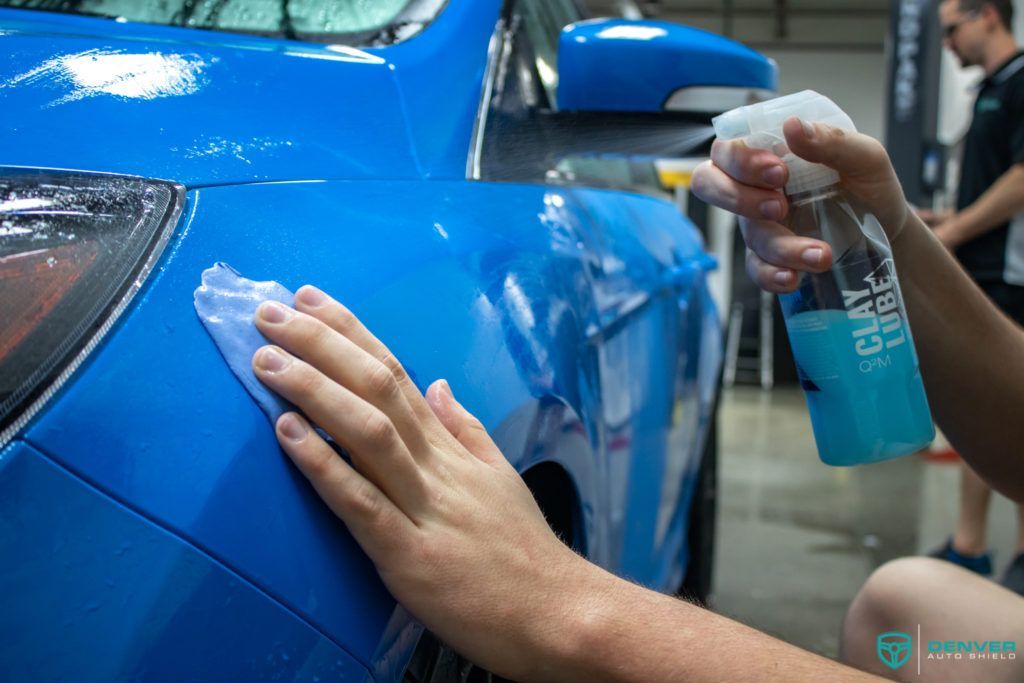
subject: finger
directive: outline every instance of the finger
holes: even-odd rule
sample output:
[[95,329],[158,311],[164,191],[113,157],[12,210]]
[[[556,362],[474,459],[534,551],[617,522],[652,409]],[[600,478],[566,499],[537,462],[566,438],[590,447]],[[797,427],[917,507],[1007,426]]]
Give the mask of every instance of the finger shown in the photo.
[[495,462],[504,457],[479,420],[463,407],[454,397],[446,380],[435,381],[428,389],[426,395],[428,404],[448,432],[453,436],[473,455],[486,462]]
[[796,235],[788,228],[778,223],[769,221],[754,221],[740,219],[740,228],[747,246],[765,262],[779,268],[800,271],[823,272],[831,266],[832,252],[829,244],[821,240]]
[[327,377],[314,367],[275,346],[263,346],[253,357],[253,370],[259,380],[298,407],[350,453],[357,469],[401,508],[414,513],[419,502],[424,499],[425,486],[419,470],[392,422],[383,412]]
[[750,147],[742,140],[726,140],[716,139],[712,145],[710,156],[714,165],[742,184],[767,189],[781,189],[788,180],[788,170],[779,156],[767,150]]
[[795,290],[799,281],[799,275],[796,271],[786,268],[782,268],[765,262],[761,259],[751,250],[747,248],[746,257],[746,268],[750,277],[758,286],[767,291],[775,293],[787,293]]
[[267,338],[306,361],[331,379],[378,408],[391,419],[411,453],[427,453],[427,442],[419,422],[393,372],[370,354],[317,318],[294,310],[277,302],[267,301],[257,309],[256,326]]
[[314,488],[319,496],[346,525],[356,540],[376,563],[409,545],[407,541],[416,530],[411,520],[377,487],[349,465],[312,429],[307,421],[296,413],[286,413],[277,420],[275,431],[281,447]]
[[881,173],[889,173],[891,168],[886,151],[880,142],[869,136],[822,123],[805,122],[796,117],[791,117],[784,122],[783,130],[789,150],[805,160],[823,164],[838,171],[841,176],[852,178],[876,176]]
[[295,293],[295,304],[297,309],[319,319],[375,358],[391,371],[415,416],[420,419],[422,425],[428,428],[432,426],[437,429],[442,429],[424,400],[423,396],[401,364],[385,345],[376,338],[349,309],[317,288],[306,284]]
[[758,188],[743,184],[707,160],[698,166],[693,175],[691,182],[691,191],[705,202],[745,217],[777,221],[782,219],[788,211],[788,203],[785,196],[781,192]]

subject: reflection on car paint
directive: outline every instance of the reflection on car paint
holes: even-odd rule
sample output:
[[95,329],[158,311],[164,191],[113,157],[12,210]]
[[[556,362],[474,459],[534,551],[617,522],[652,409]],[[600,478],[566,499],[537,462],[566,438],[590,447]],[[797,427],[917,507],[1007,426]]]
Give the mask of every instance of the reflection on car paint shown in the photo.
[[291,47],[284,50],[283,54],[293,57],[307,58],[334,61],[374,64],[385,64],[385,59],[346,45],[327,45],[322,48],[313,48],[301,46]]
[[[211,136],[198,138],[196,143],[184,149],[184,157],[190,159],[231,157],[247,164],[252,164],[251,158],[253,154],[260,154],[283,147],[292,147],[295,143],[291,140],[282,140],[263,136],[253,137],[247,140],[232,141],[220,136]],[[181,149],[177,147],[171,147],[170,151],[176,153]]]
[[[667,31],[663,28],[648,26],[619,25],[604,29],[597,34],[598,38],[611,39],[646,40],[667,36]],[[581,43],[587,42],[585,36],[575,36],[575,41]]]
[[203,69],[219,60],[215,57],[206,60],[195,54],[129,53],[117,50],[92,49],[48,59],[35,68],[12,77],[0,84],[0,88],[9,88],[24,84],[46,83],[68,92],[46,105],[56,106],[98,95],[109,95],[123,98],[149,100],[158,98],[194,94],[205,84]]

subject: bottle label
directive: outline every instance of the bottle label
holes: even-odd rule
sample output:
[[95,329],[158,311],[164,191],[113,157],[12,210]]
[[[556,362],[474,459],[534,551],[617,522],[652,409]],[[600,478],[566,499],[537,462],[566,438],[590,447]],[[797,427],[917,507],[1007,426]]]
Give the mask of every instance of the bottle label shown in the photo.
[[806,274],[800,290],[781,297],[786,317],[786,325],[802,387],[807,391],[821,391],[846,386],[850,382],[884,382],[887,376],[917,371],[917,360],[911,339],[893,260],[878,254],[844,263],[842,270],[814,275]]
[[851,290],[843,289],[842,293],[856,353],[862,359],[858,364],[859,370],[865,373],[891,366],[891,357],[887,351],[906,343],[907,339],[903,322],[901,297],[894,271],[893,259],[885,259],[878,268],[863,280],[864,288]]

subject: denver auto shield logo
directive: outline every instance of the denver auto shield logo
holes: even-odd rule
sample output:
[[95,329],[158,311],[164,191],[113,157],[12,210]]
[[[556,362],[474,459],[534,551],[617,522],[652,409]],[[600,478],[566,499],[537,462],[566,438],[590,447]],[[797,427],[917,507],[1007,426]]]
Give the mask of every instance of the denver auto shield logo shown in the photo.
[[876,643],[876,650],[881,662],[893,670],[897,669],[902,666],[910,659],[912,647],[912,636],[902,632],[891,631],[878,635]]

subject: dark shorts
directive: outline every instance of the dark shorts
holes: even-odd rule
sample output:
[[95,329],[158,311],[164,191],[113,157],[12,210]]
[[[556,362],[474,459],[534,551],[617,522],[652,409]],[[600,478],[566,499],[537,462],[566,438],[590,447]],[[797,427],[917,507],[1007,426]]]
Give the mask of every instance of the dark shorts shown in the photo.
[[1019,324],[1024,326],[1024,286],[1001,283],[991,283],[987,282],[978,284],[989,298],[993,300],[1000,309]]

